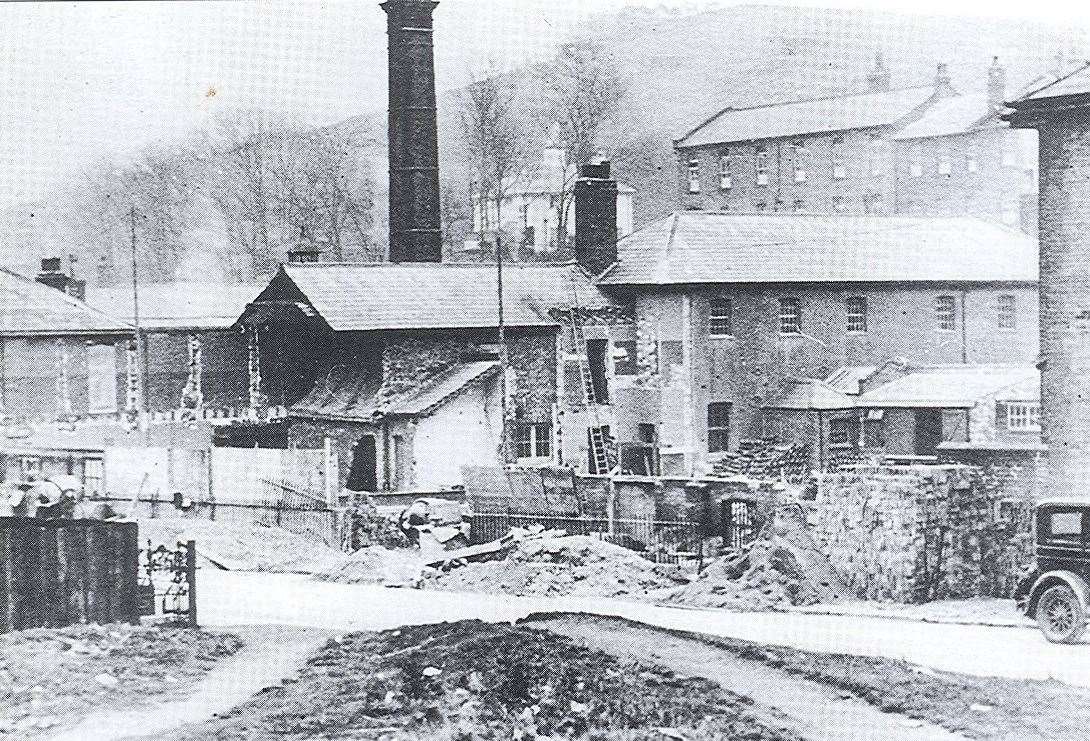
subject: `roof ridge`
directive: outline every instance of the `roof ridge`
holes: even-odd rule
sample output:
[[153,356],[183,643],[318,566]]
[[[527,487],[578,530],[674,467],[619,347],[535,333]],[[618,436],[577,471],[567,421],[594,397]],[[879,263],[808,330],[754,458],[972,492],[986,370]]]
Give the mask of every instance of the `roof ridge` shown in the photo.
[[[308,268],[306,269],[337,267],[372,268],[398,267],[431,268],[437,269],[446,268],[495,268],[494,262],[459,262],[455,261],[429,262],[324,262],[284,263],[283,268]],[[576,260],[571,259],[563,261],[549,262],[525,261],[504,261],[504,268],[564,268],[577,264]]]
[[0,267],[0,271],[40,291],[41,295],[59,299],[73,308],[83,310],[88,313],[115,323],[126,329],[133,328],[130,324],[99,309],[82,300],[72,296],[65,292],[45,285],[35,280],[4,267]]
[[1037,88],[1020,93],[1019,100],[1024,100],[1044,91],[1053,86],[1065,81],[1090,68],[1090,60],[1083,59],[1080,66],[1076,67],[1066,74],[1051,80],[1045,84]]

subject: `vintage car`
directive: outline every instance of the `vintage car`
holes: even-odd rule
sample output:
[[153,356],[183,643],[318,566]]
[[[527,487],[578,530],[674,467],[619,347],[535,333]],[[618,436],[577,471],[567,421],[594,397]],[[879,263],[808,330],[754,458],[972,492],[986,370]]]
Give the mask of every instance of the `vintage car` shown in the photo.
[[1014,596],[1019,608],[1029,617],[1035,619],[1046,639],[1055,643],[1077,643],[1084,632],[1090,612],[1090,502],[1048,501],[1037,504],[1034,520],[1036,559],[1017,586]]

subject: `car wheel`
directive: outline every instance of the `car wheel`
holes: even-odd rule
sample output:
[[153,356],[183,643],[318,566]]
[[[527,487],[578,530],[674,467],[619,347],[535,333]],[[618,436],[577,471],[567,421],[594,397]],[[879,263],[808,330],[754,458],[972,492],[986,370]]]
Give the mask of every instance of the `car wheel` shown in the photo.
[[1042,595],[1038,603],[1036,613],[1039,626],[1047,640],[1054,643],[1077,643],[1086,628],[1087,617],[1077,596],[1069,586],[1062,584],[1048,588]]

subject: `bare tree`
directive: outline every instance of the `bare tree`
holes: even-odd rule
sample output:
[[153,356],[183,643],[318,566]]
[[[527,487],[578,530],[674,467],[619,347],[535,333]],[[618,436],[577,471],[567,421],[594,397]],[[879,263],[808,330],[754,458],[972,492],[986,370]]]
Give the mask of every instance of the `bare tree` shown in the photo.
[[603,46],[594,41],[584,40],[563,45],[555,59],[541,69],[540,78],[548,104],[548,114],[555,123],[554,145],[564,153],[555,194],[558,213],[558,246],[563,248],[567,240],[569,210],[579,167],[590,162],[596,153],[602,128],[617,112],[627,88],[617,66],[608,56]]

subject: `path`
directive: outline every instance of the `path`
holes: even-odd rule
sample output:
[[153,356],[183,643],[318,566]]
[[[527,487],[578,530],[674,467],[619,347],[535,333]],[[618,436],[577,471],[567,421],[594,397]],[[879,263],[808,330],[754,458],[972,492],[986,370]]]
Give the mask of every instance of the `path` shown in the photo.
[[615,615],[655,626],[737,638],[764,644],[789,646],[811,651],[897,658],[936,669],[986,676],[1040,679],[1052,678],[1074,685],[1090,687],[1090,644],[1063,646],[1047,644],[1038,632],[1018,628],[928,623],[859,616],[849,617],[792,613],[736,613],[719,610],[682,609],[601,599],[529,598],[400,589],[314,582],[303,576],[245,573],[202,570],[199,577],[200,613],[205,625],[276,624],[319,627],[334,630],[379,630],[405,625],[475,618],[492,621],[514,621],[533,612],[564,611]]
[[214,668],[200,680],[194,693],[179,700],[127,711],[104,711],[89,716],[77,726],[53,737],[53,741],[115,741],[136,737],[155,737],[165,731],[190,723],[206,720],[243,702],[262,689],[279,683],[282,679],[293,676],[308,656],[329,638],[330,632],[322,629],[268,626],[264,627],[249,626],[230,629],[244,639],[246,645],[234,655],[218,662]]
[[[726,650],[650,629],[610,625],[571,616],[531,625],[568,636],[583,644],[623,657],[658,664],[686,676],[706,678],[736,694],[748,697],[760,705],[776,709],[795,721],[794,730],[810,741],[834,741],[840,739],[897,739],[901,741],[954,741],[966,738],[939,727],[883,711],[857,698],[842,695],[834,688],[787,674],[754,661],[741,659]],[[768,719],[768,724],[775,726],[775,719]]]

